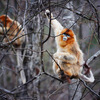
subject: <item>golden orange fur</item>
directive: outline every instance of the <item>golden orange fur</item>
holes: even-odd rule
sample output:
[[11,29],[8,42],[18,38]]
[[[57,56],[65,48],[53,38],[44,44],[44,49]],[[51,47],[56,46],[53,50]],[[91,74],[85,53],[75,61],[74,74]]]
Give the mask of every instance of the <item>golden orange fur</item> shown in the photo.
[[[12,20],[9,16],[4,15],[0,16],[0,22],[2,26],[1,28],[0,26],[0,34],[4,35],[5,33],[7,37],[5,37],[4,42],[8,42],[13,40],[15,38],[19,36],[24,35],[24,33],[21,28],[21,24],[20,26],[19,22]],[[13,43],[14,46],[20,46],[24,41],[25,40],[24,37],[23,37],[16,39]],[[20,31],[20,29],[21,29],[21,30]]]
[[60,38],[59,42],[60,40],[59,44],[62,48],[63,47],[73,44],[75,41],[74,37],[74,33],[71,31],[73,30],[63,29],[61,33],[61,34],[65,33],[71,36],[69,37],[68,37],[67,41],[63,41],[63,37],[65,36],[61,35],[58,37]]
[[[56,40],[58,43],[60,50],[60,51],[55,53],[54,56],[54,57],[59,65],[60,65],[62,70],[63,70],[65,74],[71,77],[78,77],[79,72],[80,74],[81,65],[82,65],[84,61],[83,58],[83,54],[79,47],[78,42],[77,44],[76,38],[72,30],[64,29],[61,31],[62,36],[61,34]],[[69,35],[71,37],[68,37],[67,41],[64,41],[63,38],[63,36],[64,38],[63,33],[65,33]],[[58,71],[56,72],[59,73],[59,71],[60,71],[58,66],[57,65],[56,66],[54,61],[54,63],[55,64],[53,65],[57,67],[54,67],[54,70]]]
[[[3,44],[5,44],[9,43],[7,44],[12,43],[13,45],[14,46],[18,48],[20,48],[22,44],[25,40],[25,36],[21,37],[20,36],[24,35],[23,28],[22,30],[21,26],[18,21],[15,21],[8,16],[4,15],[0,16],[0,26],[1,24],[0,29],[0,34],[3,35],[4,35],[4,41],[2,42],[6,42]],[[24,69],[22,65],[21,50],[17,49],[16,51],[17,57],[17,66],[21,68],[19,69],[22,69],[20,72],[21,79],[23,83],[26,83],[26,77],[23,69]],[[14,40],[16,41],[13,41]],[[11,42],[12,41],[14,42]]]
[[[70,77],[70,78],[74,77],[75,78],[79,78],[79,77],[83,79],[88,82],[92,82],[94,81],[94,77],[91,71],[90,72],[90,77],[88,77],[83,74],[82,73],[84,61],[83,57],[83,53],[79,46],[78,42],[77,41],[76,36],[72,30],[65,28],[54,18],[52,12],[51,15],[51,25],[54,31],[55,35],[56,36],[58,36],[55,39],[57,47],[57,51],[53,56],[57,63],[59,64],[60,68],[59,68],[57,64],[54,61],[53,64],[53,69],[56,74],[58,74],[59,77],[61,77],[60,70],[61,72],[60,67],[64,72],[64,74]],[[45,13],[46,14],[48,21],[50,21],[49,17],[50,13],[49,9],[48,11],[47,9]]]

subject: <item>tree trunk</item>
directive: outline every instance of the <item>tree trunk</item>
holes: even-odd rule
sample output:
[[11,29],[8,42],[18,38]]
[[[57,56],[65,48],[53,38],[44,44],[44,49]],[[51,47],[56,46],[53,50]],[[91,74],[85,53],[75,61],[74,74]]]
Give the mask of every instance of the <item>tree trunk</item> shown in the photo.
[[[29,70],[26,70],[27,75],[26,76],[27,80],[28,80],[36,76],[36,74],[38,74],[36,70],[38,70],[39,72],[40,66],[40,52],[39,54],[40,48],[40,33],[39,35],[40,31],[41,26],[40,28],[41,21],[39,20],[41,19],[39,14],[37,15],[38,16],[32,16],[38,12],[36,12],[36,8],[33,6],[38,6],[39,8],[39,4],[37,5],[32,6],[32,10],[29,14],[27,18],[29,18],[33,17],[29,23],[27,25],[27,29],[28,33],[30,33],[28,36],[28,43],[26,44],[29,44],[25,47],[29,49],[26,53],[27,57],[25,57],[24,62],[24,66],[26,66],[25,68]],[[39,83],[39,77],[37,80],[38,82],[34,82],[33,80],[34,84],[30,84],[30,86],[28,88],[30,92],[29,91],[29,95],[30,95],[35,99],[36,97],[36,100],[40,100],[40,97],[39,88],[37,84]],[[36,0],[31,1],[33,2]]]

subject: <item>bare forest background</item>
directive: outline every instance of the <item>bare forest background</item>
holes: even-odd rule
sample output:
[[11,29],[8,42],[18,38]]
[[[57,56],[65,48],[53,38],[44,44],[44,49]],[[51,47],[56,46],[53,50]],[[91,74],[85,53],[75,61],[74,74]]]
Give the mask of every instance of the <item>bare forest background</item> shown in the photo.
[[[21,47],[19,48],[13,47],[12,43],[6,46],[6,47],[2,45],[4,37],[5,36],[0,36],[0,100],[88,100],[100,100],[100,0],[0,0],[0,15],[4,14],[8,15],[13,19],[18,21],[22,26],[24,30],[25,35],[25,41]],[[55,75],[52,69],[52,56],[56,51],[55,37],[52,28],[50,31],[50,26],[48,23],[44,13],[46,9],[48,9],[53,13],[55,17],[64,27],[72,29],[76,35],[81,48],[84,53],[84,58],[85,60],[91,68],[94,74],[95,78],[95,82],[93,83],[85,83],[84,81],[73,79],[71,83],[66,82],[64,83]],[[25,71],[26,83],[23,84],[20,77],[20,73],[21,69]],[[16,58],[17,54],[17,50],[21,51],[19,55],[20,57],[21,67],[17,66],[17,62]],[[90,60],[89,64],[87,61],[89,61]]]

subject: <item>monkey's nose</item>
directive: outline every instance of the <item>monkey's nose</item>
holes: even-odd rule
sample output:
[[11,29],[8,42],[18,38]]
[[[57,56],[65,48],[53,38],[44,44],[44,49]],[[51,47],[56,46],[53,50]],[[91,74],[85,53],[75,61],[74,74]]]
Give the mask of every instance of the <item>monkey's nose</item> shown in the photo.
[[63,41],[66,41],[67,39],[67,37],[65,35],[63,38]]

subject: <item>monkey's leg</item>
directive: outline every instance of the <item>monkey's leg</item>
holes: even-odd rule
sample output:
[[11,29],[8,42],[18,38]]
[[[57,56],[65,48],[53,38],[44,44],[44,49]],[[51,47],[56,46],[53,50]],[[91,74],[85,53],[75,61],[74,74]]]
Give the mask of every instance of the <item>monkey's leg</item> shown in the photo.
[[[61,66],[61,63],[60,64],[58,59],[55,59],[55,61],[53,61],[53,71],[54,71],[54,73],[56,73],[59,76],[59,78],[61,77],[61,70],[63,70],[62,66]],[[59,64],[57,65],[57,64]],[[58,66],[59,65],[59,67]],[[61,67],[59,68],[59,67]],[[56,62],[55,62],[56,61]],[[57,63],[57,64],[56,63]],[[60,68],[61,68],[61,69]]]
[[[58,76],[58,77],[64,81],[66,81],[66,80],[70,83],[71,82],[70,79],[71,73],[70,72],[66,72],[62,66],[61,64],[60,66],[61,63],[60,62],[61,60],[58,61],[57,59],[59,66],[61,67],[59,68],[55,62],[53,62],[53,70]],[[61,68],[61,70],[59,69]],[[69,76],[69,77],[68,78],[68,76]]]
[[58,74],[57,73],[57,71],[58,67],[57,64],[53,61],[53,68],[52,66],[54,73]]
[[77,61],[76,57],[68,53],[60,52],[58,52],[53,55],[54,57],[55,58],[56,58],[64,62],[70,63],[73,64],[77,62]]
[[[58,66],[54,61],[53,64],[53,69],[54,73],[58,75],[61,80],[62,76],[63,76],[61,71],[60,68],[62,69],[61,66],[59,63],[60,69]],[[58,62],[57,61],[57,63],[58,63]],[[62,70],[62,71],[63,71],[64,70]]]

